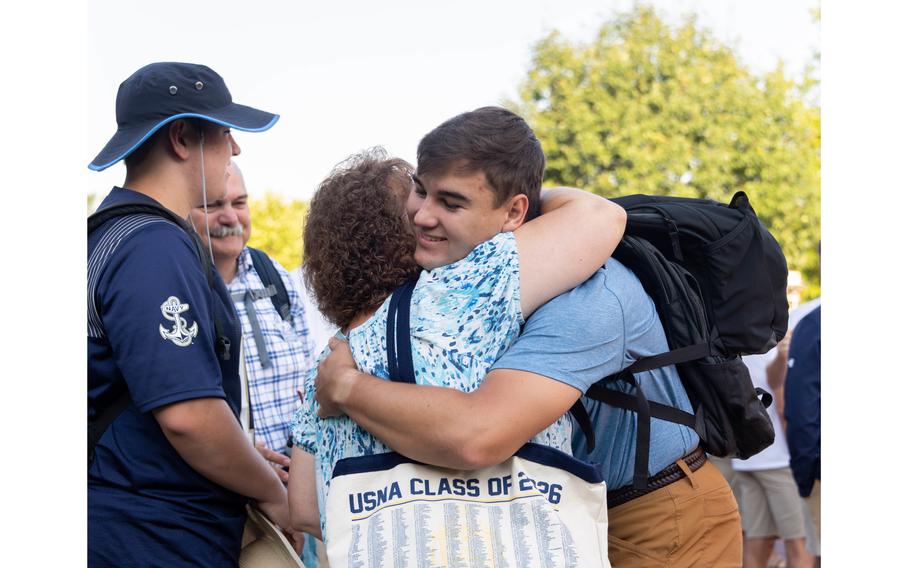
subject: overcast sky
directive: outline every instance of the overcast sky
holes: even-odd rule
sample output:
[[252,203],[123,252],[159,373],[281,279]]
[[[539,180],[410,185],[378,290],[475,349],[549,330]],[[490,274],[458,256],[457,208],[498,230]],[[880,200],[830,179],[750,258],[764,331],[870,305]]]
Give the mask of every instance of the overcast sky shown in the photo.
[[[114,102],[118,84],[138,68],[153,61],[182,61],[207,64],[224,77],[236,101],[282,115],[277,125],[265,134],[236,133],[243,154],[237,159],[253,196],[271,190],[295,198],[308,198],[332,166],[354,152],[375,145],[384,145],[391,153],[413,162],[420,137],[445,119],[467,110],[513,98],[529,66],[531,46],[553,28],[574,40],[589,40],[606,17],[632,8],[632,1],[550,0],[466,0],[446,6],[439,2],[389,0],[382,2],[317,2],[155,1],[94,0],[88,4],[88,138],[84,157],[87,165],[115,131]],[[812,0],[720,1],[670,0],[652,2],[670,22],[677,22],[682,14],[696,12],[700,23],[729,45],[755,70],[767,71],[783,60],[792,74],[800,72],[818,46],[818,24],[811,19]],[[84,169],[85,191],[102,195],[123,180],[125,169],[120,163],[100,174]]]

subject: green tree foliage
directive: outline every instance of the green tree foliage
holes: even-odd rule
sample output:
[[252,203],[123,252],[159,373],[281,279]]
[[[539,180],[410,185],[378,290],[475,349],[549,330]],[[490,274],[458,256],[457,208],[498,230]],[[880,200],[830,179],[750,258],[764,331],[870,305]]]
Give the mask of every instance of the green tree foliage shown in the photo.
[[251,235],[248,245],[262,250],[279,262],[288,270],[292,270],[301,265],[303,255],[303,243],[302,238],[304,221],[308,207],[306,203],[300,200],[288,200],[277,194],[268,191],[262,198],[252,198],[249,202],[252,225]]
[[578,186],[608,197],[637,193],[709,198],[726,203],[738,189],[746,191],[758,215],[780,242],[792,269],[800,269],[809,282],[808,298],[817,295],[819,278],[817,244],[820,238],[820,111],[805,94],[812,86],[808,80],[795,81],[785,76],[781,68],[760,77],[748,71],[731,50],[698,26],[693,16],[676,29],[664,23],[652,8],[639,7],[604,24],[590,43],[572,44],[554,31],[533,47],[531,68],[512,107],[526,118],[539,136],[548,160],[545,183]]

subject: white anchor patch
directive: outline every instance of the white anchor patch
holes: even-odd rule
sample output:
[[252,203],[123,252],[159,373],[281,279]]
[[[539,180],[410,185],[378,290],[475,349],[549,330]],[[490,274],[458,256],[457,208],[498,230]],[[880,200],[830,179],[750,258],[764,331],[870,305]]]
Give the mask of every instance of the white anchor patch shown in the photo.
[[188,329],[186,320],[179,315],[189,309],[189,305],[181,302],[176,296],[170,296],[160,307],[162,314],[166,319],[175,323],[173,327],[169,332],[163,325],[159,325],[160,336],[164,339],[169,340],[179,346],[184,347],[189,345],[198,332],[198,326],[195,321]]

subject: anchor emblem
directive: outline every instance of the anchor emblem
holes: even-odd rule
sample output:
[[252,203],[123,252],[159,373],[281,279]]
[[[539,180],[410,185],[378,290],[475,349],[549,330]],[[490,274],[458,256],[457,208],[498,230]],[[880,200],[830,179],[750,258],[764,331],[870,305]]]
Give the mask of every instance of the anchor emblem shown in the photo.
[[176,296],[170,296],[160,307],[162,314],[166,319],[175,323],[173,327],[169,332],[163,325],[159,325],[159,332],[163,339],[169,340],[179,346],[184,347],[189,345],[198,332],[198,325],[194,321],[191,326],[187,329],[187,321],[179,315],[188,310],[190,305],[181,302]]

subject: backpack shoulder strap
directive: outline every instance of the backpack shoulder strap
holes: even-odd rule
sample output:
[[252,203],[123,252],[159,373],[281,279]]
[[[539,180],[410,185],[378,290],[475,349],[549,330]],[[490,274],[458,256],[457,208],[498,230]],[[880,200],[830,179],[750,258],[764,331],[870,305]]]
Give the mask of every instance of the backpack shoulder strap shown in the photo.
[[159,205],[142,202],[127,202],[101,209],[89,216],[87,220],[88,235],[90,235],[103,224],[113,218],[139,214],[146,214],[158,216],[175,224],[189,235],[195,247],[196,254],[200,261],[210,287],[213,285],[213,267],[209,256],[201,240],[198,235],[189,223],[171,211]]
[[637,360],[626,369],[632,373],[637,373],[654,370],[671,365],[675,365],[711,356],[710,346],[706,341],[674,349],[657,355],[644,357]]
[[118,217],[137,214],[149,214],[164,218],[172,222],[185,230],[189,228],[188,223],[171,211],[163,207],[151,203],[127,202],[98,210],[88,217],[87,221],[88,235],[92,234],[96,229],[109,220]]
[[[590,398],[623,409],[638,412],[638,397],[595,384],[590,387],[586,394]],[[648,405],[650,417],[688,426],[695,430],[695,416],[678,408],[649,400]]]
[[114,420],[128,407],[131,401],[128,393],[125,389],[108,405],[104,407],[94,420],[89,420],[87,429],[88,441],[88,467],[93,462],[95,447],[103,434]]
[[287,289],[280,275],[271,260],[266,253],[258,249],[252,247],[248,247],[250,251],[254,269],[262,281],[267,290],[270,286],[274,286],[274,294],[271,295],[271,301],[283,320],[289,321],[291,317],[290,310],[290,301]]
[[590,454],[594,450],[596,442],[596,437],[590,417],[580,397],[572,406],[569,411],[575,419],[585,438],[586,442],[586,452]]
[[[703,343],[640,359],[622,371],[601,380],[607,382],[621,378],[627,373],[639,373],[689,361],[707,356],[707,344]],[[591,385],[584,395],[590,398],[609,405],[638,413],[641,404],[640,397],[627,394],[620,391],[609,389],[597,383]],[[685,425],[695,429],[695,416],[678,408],[648,400],[649,417]],[[580,398],[573,405],[570,410],[586,440],[586,451],[591,454],[596,444],[596,437],[590,417]],[[649,443],[647,440],[642,447],[647,448]]]

